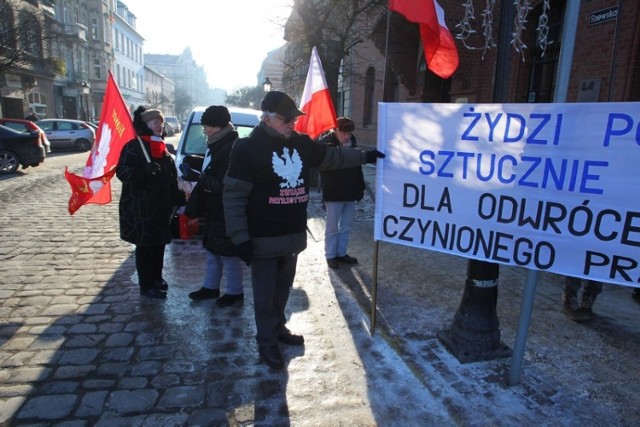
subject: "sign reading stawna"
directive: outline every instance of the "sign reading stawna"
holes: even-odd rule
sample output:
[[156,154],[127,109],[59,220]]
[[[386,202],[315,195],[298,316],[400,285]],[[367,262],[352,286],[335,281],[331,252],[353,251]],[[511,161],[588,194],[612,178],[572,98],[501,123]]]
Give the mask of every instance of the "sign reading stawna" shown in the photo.
[[604,9],[590,13],[589,16],[588,26],[592,26],[600,24],[607,22],[616,20],[618,16],[618,7],[614,6],[606,9]]

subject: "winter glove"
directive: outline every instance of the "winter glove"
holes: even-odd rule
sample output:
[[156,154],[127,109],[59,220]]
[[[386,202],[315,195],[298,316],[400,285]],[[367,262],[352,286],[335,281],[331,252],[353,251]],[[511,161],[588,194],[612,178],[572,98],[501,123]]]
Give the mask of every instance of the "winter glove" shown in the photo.
[[161,167],[158,163],[154,162],[149,162],[144,165],[145,174],[148,175],[158,175],[161,171]]
[[253,255],[252,244],[250,240],[235,245],[235,249],[236,255],[238,257],[243,261],[249,266],[251,263],[252,257]]
[[371,150],[366,152],[366,163],[368,163],[375,164],[378,158],[385,158],[385,155],[377,150]]

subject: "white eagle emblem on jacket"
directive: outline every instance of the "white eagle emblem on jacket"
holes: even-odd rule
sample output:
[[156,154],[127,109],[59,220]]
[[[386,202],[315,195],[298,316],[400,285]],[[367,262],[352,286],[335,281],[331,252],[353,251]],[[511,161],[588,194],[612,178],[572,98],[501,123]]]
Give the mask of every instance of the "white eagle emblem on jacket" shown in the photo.
[[280,188],[294,188],[303,183],[303,180],[300,176],[302,169],[302,161],[297,151],[294,149],[288,153],[284,152],[282,156],[278,156],[277,152],[273,152],[272,159],[273,171],[285,181],[280,184]]

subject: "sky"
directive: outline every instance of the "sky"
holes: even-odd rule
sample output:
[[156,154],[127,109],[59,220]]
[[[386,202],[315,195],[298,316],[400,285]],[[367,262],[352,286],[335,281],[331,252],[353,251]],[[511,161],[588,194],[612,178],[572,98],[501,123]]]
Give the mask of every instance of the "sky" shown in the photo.
[[186,47],[190,47],[195,62],[204,67],[211,88],[220,88],[231,92],[240,87],[258,85],[257,74],[267,53],[283,45],[284,23],[291,12],[292,0],[125,0],[123,1],[136,17],[136,30],[145,39],[143,53],[160,54],[181,54]]

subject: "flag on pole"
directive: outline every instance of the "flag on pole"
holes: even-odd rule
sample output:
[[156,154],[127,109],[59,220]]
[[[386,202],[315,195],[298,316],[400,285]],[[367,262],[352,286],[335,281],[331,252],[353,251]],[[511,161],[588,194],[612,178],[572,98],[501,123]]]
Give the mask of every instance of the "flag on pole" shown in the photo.
[[99,124],[96,134],[96,141],[92,148],[81,176],[71,173],[65,168],[65,176],[71,187],[72,194],[69,201],[68,208],[69,212],[72,216],[82,205],[90,203],[99,204],[105,204],[111,202],[111,190],[110,181],[115,173],[115,168],[119,160],[120,152],[125,144],[136,136],[131,117],[117,85],[109,71]]
[[455,72],[459,64],[459,58],[454,39],[445,22],[443,10],[436,0],[389,0],[389,6],[390,10],[400,13],[410,22],[418,23],[424,50],[427,66],[432,72],[442,78],[447,79]]
[[301,101],[301,111],[307,114],[304,116],[299,116],[294,128],[296,131],[308,134],[311,138],[315,139],[324,132],[336,127],[336,115],[329,90],[326,81],[325,74],[315,45],[312,50],[309,68]]

